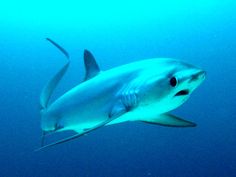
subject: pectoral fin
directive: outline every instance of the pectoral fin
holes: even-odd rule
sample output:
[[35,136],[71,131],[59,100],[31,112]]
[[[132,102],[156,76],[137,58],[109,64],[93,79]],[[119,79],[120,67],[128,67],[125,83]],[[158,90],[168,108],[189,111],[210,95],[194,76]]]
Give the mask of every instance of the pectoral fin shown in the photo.
[[122,115],[128,111],[126,107],[122,102],[120,99],[112,108],[109,114],[109,117],[112,118],[116,118]]
[[161,115],[157,118],[145,120],[141,121],[143,122],[153,124],[164,126],[175,127],[195,127],[196,125],[195,123],[185,120],[173,115],[169,114],[163,114]]

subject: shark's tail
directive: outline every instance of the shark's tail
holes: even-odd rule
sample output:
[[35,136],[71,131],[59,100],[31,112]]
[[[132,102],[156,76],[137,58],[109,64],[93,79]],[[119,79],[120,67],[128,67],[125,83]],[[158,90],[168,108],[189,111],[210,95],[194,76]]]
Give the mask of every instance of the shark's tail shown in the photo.
[[42,135],[41,146],[44,146],[44,139],[47,132],[47,131],[44,130],[47,129],[43,127],[47,126],[50,130],[50,125],[51,125],[53,120],[51,118],[50,120],[46,119],[45,118],[44,111],[47,109],[49,101],[53,92],[64,75],[67,70],[70,63],[69,56],[68,52],[62,47],[58,44],[52,40],[48,38],[45,39],[47,40],[55,46],[65,55],[67,59],[67,63],[52,77],[43,89],[40,96],[41,115],[41,119]]
[[91,132],[104,126],[113,120],[117,118],[118,117],[112,117],[114,118],[109,118],[106,120],[89,129],[87,129],[80,133],[78,133],[69,137],[62,139],[58,141],[54,142],[50,144],[44,145],[44,141],[45,137],[47,134],[44,132],[43,132],[41,144],[41,147],[35,150],[36,152],[39,151],[40,151],[49,147],[50,147],[60,144],[76,139]]
[[40,96],[40,104],[42,109],[48,108],[47,107],[48,103],[53,92],[57,86],[59,82],[62,78],[67,70],[70,62],[69,57],[69,55],[67,51],[59,45],[50,39],[48,38],[46,38],[46,39],[59,49],[66,57],[68,59],[67,62],[54,76],[46,85],[43,89]]

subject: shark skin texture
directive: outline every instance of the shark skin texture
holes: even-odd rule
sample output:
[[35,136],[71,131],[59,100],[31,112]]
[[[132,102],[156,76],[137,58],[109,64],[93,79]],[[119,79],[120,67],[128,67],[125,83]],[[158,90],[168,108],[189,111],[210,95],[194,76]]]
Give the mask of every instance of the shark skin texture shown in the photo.
[[[54,90],[67,70],[70,63],[68,52],[48,37],[47,40],[60,50],[67,58],[67,62],[48,83],[44,88],[41,94],[40,100],[41,110],[41,126],[43,133],[42,147],[37,150],[39,150],[69,141],[82,136],[101,127],[129,121],[141,121],[147,123],[172,127],[196,127],[195,123],[183,119],[169,113],[171,111],[182,105],[189,98],[191,94],[205,79],[206,72],[199,68],[175,59],[169,58],[155,58],[142,60],[128,64],[123,65],[106,71],[101,71],[92,53],[84,49],[84,63],[86,71],[84,81],[65,93],[53,102],[49,102],[51,96]],[[44,135],[59,132],[72,130],[77,133],[72,136],[44,146]]]

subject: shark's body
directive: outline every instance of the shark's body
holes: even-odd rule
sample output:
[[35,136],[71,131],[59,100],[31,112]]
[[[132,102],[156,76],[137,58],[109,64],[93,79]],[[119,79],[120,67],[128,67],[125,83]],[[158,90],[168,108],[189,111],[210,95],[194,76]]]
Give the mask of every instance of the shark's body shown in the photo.
[[[166,58],[157,58],[144,60],[125,65],[106,71],[101,72],[94,58],[90,52],[85,51],[84,62],[85,60],[86,74],[85,81],[70,90],[56,100],[50,105],[47,104],[52,92],[67,69],[68,64],[63,67],[44,89],[41,98],[42,131],[47,132],[57,132],[69,130],[73,130],[78,133],[76,135],[52,144],[43,147],[46,147],[61,143],[78,137],[84,134],[103,126],[129,121],[140,121],[168,126],[179,127],[194,127],[194,123],[181,119],[167,113],[176,108],[184,103],[188,99],[191,92],[198,87],[205,77],[205,72],[193,66],[174,59]],[[49,39],[56,46],[67,56],[67,52],[57,44]]]

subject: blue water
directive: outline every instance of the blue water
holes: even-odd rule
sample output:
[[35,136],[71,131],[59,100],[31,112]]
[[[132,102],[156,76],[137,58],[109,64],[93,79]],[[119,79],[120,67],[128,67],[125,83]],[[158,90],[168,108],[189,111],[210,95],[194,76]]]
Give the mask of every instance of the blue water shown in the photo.
[[[61,2],[53,1],[49,2],[45,1],[36,2],[23,0],[1,3],[0,22],[0,121],[0,177],[7,177],[201,177],[236,177],[236,121],[235,117],[236,77],[236,15],[235,11],[236,5],[234,1],[202,0],[194,2],[173,0],[165,1],[95,1],[77,2],[71,1]],[[175,114],[197,123],[198,127],[185,129],[163,127],[134,122],[105,127],[79,139],[37,153],[32,150],[40,146],[40,133],[39,95],[44,85],[66,61],[61,53],[44,39],[50,37],[67,49],[71,56],[71,67],[54,94],[54,99],[80,82],[84,77],[84,71],[82,59],[84,48],[89,49],[94,55],[103,70],[111,68],[127,63],[147,58],[158,57],[168,57],[177,58],[200,67],[207,71],[207,78],[184,105],[174,111]]]

